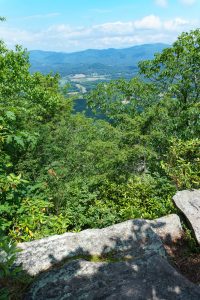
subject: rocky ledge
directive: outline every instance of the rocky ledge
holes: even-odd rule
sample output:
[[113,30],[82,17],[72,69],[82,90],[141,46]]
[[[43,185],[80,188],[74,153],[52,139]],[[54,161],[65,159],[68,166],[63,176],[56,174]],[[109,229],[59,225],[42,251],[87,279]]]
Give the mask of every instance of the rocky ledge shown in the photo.
[[111,299],[162,300],[166,299],[195,300],[200,299],[200,288],[189,281],[177,272],[170,264],[163,245],[162,240],[174,240],[180,238],[182,233],[180,221],[178,215],[171,215],[152,221],[137,219],[128,221],[101,229],[97,229],[85,230],[79,233],[67,233],[42,239],[41,240],[24,243],[17,245],[22,249],[17,258],[16,265],[21,265],[26,272],[31,275],[36,275],[36,279],[25,296],[25,300],[34,300],[53,299],[57,300],[66,299]]

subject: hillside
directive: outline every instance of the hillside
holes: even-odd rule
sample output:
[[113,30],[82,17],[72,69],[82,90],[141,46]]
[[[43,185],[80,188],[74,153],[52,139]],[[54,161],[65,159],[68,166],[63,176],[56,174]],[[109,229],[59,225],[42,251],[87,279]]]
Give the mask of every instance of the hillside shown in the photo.
[[80,73],[90,74],[96,72],[99,74],[110,74],[118,72],[124,73],[125,72],[134,72],[137,67],[138,62],[145,59],[152,59],[155,53],[161,51],[169,45],[158,43],[156,44],[148,44],[130,47],[130,48],[119,49],[109,48],[111,49],[99,50],[90,49],[83,51],[70,53],[54,52],[36,50],[30,51],[31,72],[39,71],[46,74],[51,71],[60,73],[63,76]]

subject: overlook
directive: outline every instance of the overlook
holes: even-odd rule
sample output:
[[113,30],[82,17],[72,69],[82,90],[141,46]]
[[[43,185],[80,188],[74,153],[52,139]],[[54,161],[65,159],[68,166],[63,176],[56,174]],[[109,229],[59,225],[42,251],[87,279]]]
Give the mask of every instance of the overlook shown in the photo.
[[[10,14],[10,19],[0,18],[0,111],[0,299],[18,300],[75,299],[93,299],[200,300],[200,127],[200,29],[193,23],[184,21],[184,6],[195,15],[199,5],[193,1],[151,1],[151,5],[132,4],[136,13],[154,9],[160,17],[151,14],[128,21],[129,12],[124,3],[119,10],[124,19],[116,22],[109,13],[110,22],[81,26],[83,13],[95,8],[88,3],[74,10],[74,3],[49,3],[49,9],[58,7],[60,14],[55,13],[28,15],[31,9],[43,9],[43,4],[38,5],[37,0],[28,7],[19,1],[19,7],[12,1],[15,9],[16,19]],[[71,25],[52,23],[52,18],[63,20],[61,9],[67,13]],[[105,5],[102,17],[106,19],[105,7],[110,8],[117,14],[119,1],[106,3],[100,5]],[[169,19],[170,9],[177,6],[182,18]],[[71,7],[79,16],[76,27],[70,14]],[[18,41],[24,40],[23,46],[12,46],[12,36]],[[11,12],[7,2],[2,5],[3,12]],[[22,17],[22,7],[27,10],[27,15]],[[28,26],[23,32],[17,26]],[[34,35],[25,35],[30,29]],[[41,23],[46,29],[40,31]],[[13,30],[9,24],[16,24]]]

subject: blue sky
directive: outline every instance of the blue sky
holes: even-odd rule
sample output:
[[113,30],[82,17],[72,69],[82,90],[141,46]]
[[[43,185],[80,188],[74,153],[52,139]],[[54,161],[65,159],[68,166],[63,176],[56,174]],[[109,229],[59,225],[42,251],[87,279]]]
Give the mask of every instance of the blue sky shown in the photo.
[[167,43],[172,43],[182,31],[187,31],[200,27],[200,0],[39,0],[0,0],[0,15],[6,17],[8,21],[0,24],[0,38],[4,40],[11,49],[16,44],[20,44],[29,49],[29,50],[36,49],[69,52],[83,50],[89,48],[94,48],[98,49],[114,47],[117,48],[123,48],[139,44],[160,42]]

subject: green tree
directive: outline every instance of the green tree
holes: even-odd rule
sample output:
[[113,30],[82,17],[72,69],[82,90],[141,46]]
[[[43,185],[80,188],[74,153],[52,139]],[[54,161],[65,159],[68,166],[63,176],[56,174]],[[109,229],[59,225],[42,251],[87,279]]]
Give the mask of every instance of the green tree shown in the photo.
[[141,61],[139,64],[140,69],[140,73],[146,78],[155,83],[160,89],[164,94],[168,95],[177,99],[179,104],[181,108],[185,108],[192,103],[199,101],[200,91],[200,84],[199,86],[200,78],[200,30],[196,29],[187,33],[182,33],[178,38],[172,45],[171,47],[165,49],[160,53],[155,55],[155,57],[153,60]]
[[145,82],[136,77],[128,81],[124,79],[115,80],[108,83],[100,83],[97,88],[93,90],[89,93],[87,97],[88,105],[92,108],[94,112],[100,111],[111,119],[114,123],[118,123],[118,120],[122,115],[127,114],[132,117],[134,117],[138,114],[143,112],[146,108],[151,106],[156,100],[157,91],[154,87],[154,85]]
[[[43,194],[41,199],[29,194],[30,185],[34,186],[35,182],[31,182],[31,178],[25,178],[29,180],[24,180],[20,171],[19,166],[27,152],[33,151],[39,140],[40,134],[43,126],[54,119],[56,121],[58,115],[63,113],[70,114],[71,108],[71,103],[59,92],[59,77],[50,75],[44,76],[38,73],[31,75],[29,72],[29,64],[27,52],[17,45],[15,50],[9,50],[2,41],[0,44],[0,209],[0,217],[1,215],[0,229],[7,233],[13,228],[17,228],[17,224],[21,224],[19,239],[26,235],[31,237],[28,225],[23,228],[20,216],[25,210],[26,199],[30,198],[29,203],[29,209],[34,213],[30,217],[29,222],[38,216],[38,222],[32,222],[37,225],[32,227],[36,232],[40,227],[41,232],[46,227],[45,218],[50,215],[53,210],[52,204]],[[34,202],[32,197],[41,209],[41,214],[33,210]],[[43,200],[47,201],[46,206]],[[30,169],[34,166],[29,165]]]
[[173,120],[174,126],[171,126],[172,131],[178,136],[185,139],[198,136],[200,132],[199,114],[200,106],[200,37],[200,30],[199,29],[186,33],[182,33],[171,47],[164,49],[161,54],[156,54],[154,60],[143,61],[139,63],[140,73],[157,87],[165,101],[170,101],[170,117],[175,119]]

